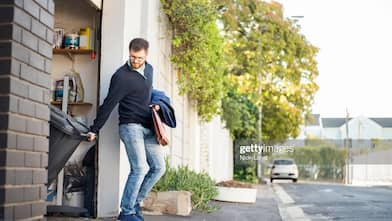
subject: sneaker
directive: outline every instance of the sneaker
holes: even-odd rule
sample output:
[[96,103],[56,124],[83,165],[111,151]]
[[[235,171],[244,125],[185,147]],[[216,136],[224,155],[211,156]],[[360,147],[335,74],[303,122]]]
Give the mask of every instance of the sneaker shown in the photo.
[[135,206],[136,214],[135,215],[142,221],[144,221],[144,217],[142,213],[142,211],[140,205],[141,204],[136,204]]
[[117,216],[117,220],[124,221],[143,221],[139,219],[136,215],[137,214],[129,214],[125,215],[120,213],[118,217]]

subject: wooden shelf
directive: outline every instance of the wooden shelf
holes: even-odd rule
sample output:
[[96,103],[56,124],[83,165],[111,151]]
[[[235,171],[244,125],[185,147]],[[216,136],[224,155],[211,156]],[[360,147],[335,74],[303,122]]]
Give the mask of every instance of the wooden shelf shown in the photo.
[[54,48],[53,50],[53,54],[90,54],[94,51],[91,49],[72,49],[58,48]]
[[[81,102],[68,102],[68,106],[69,105],[73,106],[72,105],[87,106],[92,106],[92,105],[91,103]],[[54,105],[62,105],[62,101],[51,101],[51,104]]]

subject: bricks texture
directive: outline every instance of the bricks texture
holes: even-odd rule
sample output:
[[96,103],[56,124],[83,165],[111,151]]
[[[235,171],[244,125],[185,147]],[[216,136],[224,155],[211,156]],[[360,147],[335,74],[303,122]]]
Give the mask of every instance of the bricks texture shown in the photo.
[[44,220],[46,210],[48,153],[49,145],[49,127],[50,113],[49,109],[52,55],[53,30],[55,6],[53,0],[1,0],[0,5],[0,220],[18,220],[22,219],[31,220]]

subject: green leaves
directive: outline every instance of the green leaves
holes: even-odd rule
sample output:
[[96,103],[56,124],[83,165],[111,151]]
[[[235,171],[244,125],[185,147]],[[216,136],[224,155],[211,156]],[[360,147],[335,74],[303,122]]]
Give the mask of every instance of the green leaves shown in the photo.
[[169,163],[166,162],[167,167],[164,176],[154,185],[154,190],[159,191],[182,190],[190,191],[192,193],[191,197],[192,203],[192,208],[200,210],[209,212],[217,208],[210,206],[210,200],[217,196],[218,192],[215,186],[215,182],[205,173],[197,173],[191,170],[186,166],[182,166],[177,168],[177,169],[169,167]]
[[163,12],[168,16],[173,28],[174,35],[172,40],[173,52],[172,60],[180,70],[180,73],[178,82],[180,94],[187,94],[197,107],[198,115],[205,121],[209,121],[219,110],[220,106],[220,102],[225,92],[223,85],[224,77],[223,72],[224,68],[223,57],[223,41],[216,23],[218,15],[217,5],[212,0],[161,0]]
[[237,92],[234,88],[231,88],[229,92],[222,101],[222,107],[224,111],[222,113],[222,119],[226,122],[226,126],[229,130],[234,138],[253,138],[257,136],[258,109],[257,108],[252,101],[248,98],[246,94],[241,94]]
[[[315,58],[318,49],[309,43],[303,35],[299,33],[298,26],[293,22],[283,17],[283,11],[280,3],[251,0],[161,0],[163,12],[168,16],[173,28],[173,36],[172,40],[173,52],[172,60],[180,71],[178,82],[180,94],[187,94],[192,101],[196,104],[198,113],[202,120],[209,121],[216,114],[221,112],[232,135],[237,138],[257,137],[258,108],[262,108],[262,139],[280,141],[297,135],[304,116],[309,113],[315,93],[319,88],[314,81],[318,74],[317,65]],[[217,24],[221,25],[223,30],[219,29]]]
[[[219,0],[220,8],[220,17],[224,26],[224,37],[225,57],[228,65],[225,71],[238,94],[245,96],[255,105],[262,109],[262,140],[277,142],[282,141],[290,137],[296,137],[299,132],[299,126],[303,121],[304,116],[309,113],[315,93],[318,87],[314,80],[318,76],[317,64],[315,58],[318,49],[309,43],[303,35],[299,33],[298,27],[291,21],[283,17],[283,10],[279,3],[254,0]],[[236,124],[231,121],[237,118],[226,118],[228,127],[237,138],[247,138],[238,136],[237,129]],[[233,112],[230,107],[225,105],[222,112]],[[254,118],[248,123],[256,126],[258,121]],[[240,114],[246,115],[246,111]]]

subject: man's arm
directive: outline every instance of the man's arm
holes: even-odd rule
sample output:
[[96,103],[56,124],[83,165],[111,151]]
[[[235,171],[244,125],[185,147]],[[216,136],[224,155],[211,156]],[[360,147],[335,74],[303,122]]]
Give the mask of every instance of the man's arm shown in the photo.
[[93,124],[90,128],[90,132],[94,133],[95,135],[100,130],[107,120],[111,113],[114,108],[123,97],[128,93],[128,89],[126,86],[126,82],[123,81],[125,80],[120,79],[121,77],[115,74],[114,74],[111,79],[109,90],[108,94],[104,100],[103,104],[99,107],[96,118]]

